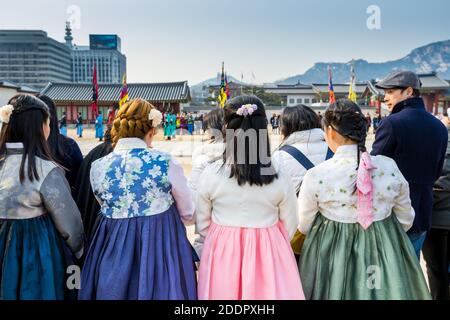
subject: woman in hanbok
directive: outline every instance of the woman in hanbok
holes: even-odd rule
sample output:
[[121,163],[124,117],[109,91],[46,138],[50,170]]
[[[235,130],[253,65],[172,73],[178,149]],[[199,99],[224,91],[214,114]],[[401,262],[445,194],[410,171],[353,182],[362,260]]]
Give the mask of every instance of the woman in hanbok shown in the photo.
[[92,163],[90,179],[93,191],[101,206],[101,215],[86,258],[81,279],[82,287],[78,298],[86,300],[192,300],[197,298],[195,268],[192,248],[187,238],[185,224],[193,224],[194,204],[181,165],[169,154],[150,148],[152,141],[162,120],[162,114],[145,100],[137,99],[128,102],[121,107],[116,117],[112,130],[113,152]]
[[[226,150],[222,159],[208,166],[200,177],[197,189],[196,230],[198,235],[195,246],[200,257],[199,276],[199,300],[297,300],[304,299],[299,273],[290,242],[298,226],[297,199],[290,178],[274,171],[270,161],[270,146],[268,138],[266,112],[262,101],[254,96],[241,96],[229,100],[224,107],[224,121],[227,131]],[[248,140],[243,137],[247,133],[252,137]]]
[[408,184],[393,159],[382,156],[370,156],[366,150],[367,122],[360,108],[350,100],[339,100],[328,107],[323,119],[326,141],[335,154],[333,158],[322,163],[307,172],[304,177],[299,196],[299,231],[307,236],[302,250],[299,267],[306,298],[314,300],[328,300],[429,299],[430,295],[420,265],[406,231],[411,228],[415,214],[411,204]]
[[66,275],[68,264],[64,249],[64,241],[76,258],[81,258],[84,248],[84,234],[80,213],[71,195],[70,187],[65,177],[63,169],[53,160],[47,140],[50,134],[50,113],[45,103],[31,95],[18,95],[10,100],[9,105],[0,108],[0,265],[0,300],[63,300],[68,292],[66,285]]

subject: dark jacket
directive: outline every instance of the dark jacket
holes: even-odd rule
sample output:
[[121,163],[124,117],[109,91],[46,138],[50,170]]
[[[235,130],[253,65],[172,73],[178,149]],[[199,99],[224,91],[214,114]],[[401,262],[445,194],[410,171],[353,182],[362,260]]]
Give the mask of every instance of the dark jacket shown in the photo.
[[100,206],[93,193],[90,181],[90,170],[93,162],[111,153],[113,149],[111,143],[108,138],[108,140],[93,149],[86,157],[81,164],[76,181],[76,191],[75,200],[81,213],[85,232],[87,239],[90,240],[94,234],[100,213]]
[[422,98],[411,98],[400,103],[395,106],[391,115],[382,120],[376,134],[375,142],[373,146],[372,155],[383,155],[394,159],[405,178],[409,182],[411,202],[416,214],[410,233],[421,233],[429,230],[431,225],[431,217],[433,201],[433,186],[436,180],[440,177],[447,148],[448,140],[448,132],[442,122],[426,111]]
[[[433,208],[432,223],[432,227],[438,229],[445,229],[450,230],[450,140],[448,145],[445,159],[442,173],[440,177],[436,182],[434,186],[433,193]],[[450,126],[448,129],[450,136]]]
[[64,151],[64,158],[60,160],[65,169],[67,169],[66,173],[66,177],[68,181],[71,188],[73,194],[76,192],[75,187],[76,181],[81,164],[83,160],[83,156],[81,151],[76,141],[70,138],[61,135]]

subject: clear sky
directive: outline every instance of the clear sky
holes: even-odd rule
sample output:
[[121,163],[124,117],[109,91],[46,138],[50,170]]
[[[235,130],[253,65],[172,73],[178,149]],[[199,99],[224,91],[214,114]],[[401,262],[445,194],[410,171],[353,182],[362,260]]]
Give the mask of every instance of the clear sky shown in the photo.
[[[305,72],[316,62],[346,62],[354,58],[362,58],[372,62],[380,62],[401,58],[415,48],[432,42],[450,39],[450,0],[243,0],[32,0],[1,0],[1,10],[0,29],[39,29],[47,31],[49,35],[59,41],[63,42],[65,22],[69,17],[67,10],[72,5],[80,7],[79,28],[74,30],[75,44],[87,46],[89,33],[118,34],[122,40],[122,50],[128,58],[128,82],[154,82],[188,80],[191,85],[216,75],[220,70],[221,62],[225,61],[228,73],[239,78],[243,72],[245,81],[252,82],[252,71],[258,83],[270,82]],[[365,12],[370,5],[378,5],[381,13],[381,30],[369,30],[366,23],[370,15]]]

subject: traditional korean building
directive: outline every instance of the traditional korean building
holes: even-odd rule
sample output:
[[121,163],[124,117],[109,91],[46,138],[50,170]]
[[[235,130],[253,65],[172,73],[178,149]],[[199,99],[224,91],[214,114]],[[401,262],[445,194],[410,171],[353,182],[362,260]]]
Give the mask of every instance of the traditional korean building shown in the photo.
[[15,83],[8,81],[1,81],[0,79],[0,106],[2,106],[6,104],[12,97],[18,94],[28,94],[35,95],[39,93],[39,90],[36,89],[28,86],[23,85],[19,85]]
[[[328,84],[304,84],[299,83],[295,84],[286,85],[280,84],[267,84],[263,87],[266,92],[273,93],[280,95],[283,100],[285,105],[289,107],[295,106],[301,104],[310,105],[322,102],[328,102],[329,100]],[[349,84],[333,84],[336,98],[347,98],[349,93]],[[356,84],[355,88],[358,99],[366,88],[366,84]]]
[[[426,106],[427,110],[431,113],[437,114],[450,107],[450,85],[449,81],[444,80],[438,76],[436,72],[424,74],[418,74],[419,78],[422,83],[421,94]],[[384,91],[375,87],[376,81],[372,80],[367,82],[366,88],[362,96],[366,101],[367,104],[380,110],[382,104],[384,99]]]
[[[61,117],[62,113],[66,112],[68,122],[74,122],[77,116],[80,111],[84,120],[91,122],[94,120],[91,107],[93,92],[93,84],[58,83],[49,83],[42,93],[53,99],[56,105],[58,117]],[[162,83],[128,84],[129,99],[140,98],[146,100],[163,112],[171,111],[176,113],[180,112],[180,104],[190,102],[190,90],[187,81],[182,82]],[[99,85],[99,92],[98,103],[99,111],[106,115],[110,107],[118,107],[118,103],[122,87],[121,84]]]

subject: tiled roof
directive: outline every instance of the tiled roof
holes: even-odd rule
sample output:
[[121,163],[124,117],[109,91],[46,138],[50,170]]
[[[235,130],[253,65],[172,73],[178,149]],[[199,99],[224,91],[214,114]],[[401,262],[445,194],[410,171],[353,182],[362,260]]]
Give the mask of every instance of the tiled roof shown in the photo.
[[0,80],[0,87],[10,88],[15,89],[19,92],[28,93],[39,93],[39,90],[36,89],[29,86],[24,85],[20,85],[10,81],[6,81]]
[[422,83],[422,88],[427,89],[445,89],[449,87],[449,84],[444,80],[440,78],[435,72],[428,74],[418,74],[419,78]]
[[[141,98],[150,102],[178,102],[182,103],[190,101],[190,91],[187,81],[182,82],[164,83],[131,84],[128,84],[129,99]],[[47,87],[41,92],[56,101],[85,102],[90,102],[92,99],[93,89],[92,91],[93,84],[58,83],[49,83]],[[118,102],[122,88],[122,84],[110,84],[106,85],[99,85],[99,95],[98,100],[101,102]]]

